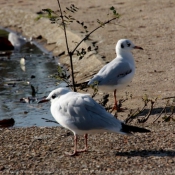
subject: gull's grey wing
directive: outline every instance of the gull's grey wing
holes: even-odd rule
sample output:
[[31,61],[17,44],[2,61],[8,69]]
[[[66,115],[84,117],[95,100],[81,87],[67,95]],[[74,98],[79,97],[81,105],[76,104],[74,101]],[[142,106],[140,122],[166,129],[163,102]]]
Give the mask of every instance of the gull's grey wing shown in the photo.
[[[78,129],[83,130],[93,130],[97,129],[108,130],[113,130],[110,128],[116,128],[114,129],[117,133],[121,128],[121,122],[113,117],[111,114],[106,111],[103,107],[93,100],[90,96],[86,95],[79,94],[71,97],[60,104],[61,108],[60,106],[59,112],[68,117],[72,124],[76,126]],[[65,110],[64,106],[67,106],[67,109]],[[66,115],[65,113],[66,110]]]
[[90,85],[93,84],[94,81],[98,82],[99,85],[116,85],[120,79],[124,77],[133,71],[130,66],[128,62],[124,62],[113,60],[113,61],[104,66],[89,82],[88,84]]

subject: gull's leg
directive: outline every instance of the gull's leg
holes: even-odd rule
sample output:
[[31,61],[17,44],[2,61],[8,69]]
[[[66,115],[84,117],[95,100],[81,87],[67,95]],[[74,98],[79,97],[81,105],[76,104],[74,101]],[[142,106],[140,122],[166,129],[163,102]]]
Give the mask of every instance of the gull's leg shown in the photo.
[[77,153],[77,136],[78,135],[74,134],[74,152],[72,154],[67,152],[64,153],[69,156],[73,156],[77,155],[78,151]]
[[118,110],[117,102],[116,95],[116,89],[115,89],[113,94],[114,96],[114,105],[112,109],[112,111],[115,110],[119,111]]
[[128,142],[128,136],[126,135],[124,135],[124,143],[127,144]]
[[75,133],[74,138],[74,152],[72,154],[67,152],[64,153],[69,156],[74,156],[78,154],[76,153],[83,152],[87,151],[87,144],[88,134],[86,134],[84,135],[85,141],[85,148],[81,150],[77,150],[77,136]]
[[85,149],[83,150],[87,151],[88,145],[87,144],[88,134],[86,134],[84,135],[85,139]]
[[117,90],[115,88],[114,93],[114,105],[112,109],[112,111],[115,110],[118,112],[122,112],[126,109],[124,109],[119,106],[118,105],[116,96],[116,92]]
[[87,151],[88,145],[87,144],[88,134],[86,134],[84,135],[85,141],[85,148],[81,150],[76,151],[78,152],[83,152]]

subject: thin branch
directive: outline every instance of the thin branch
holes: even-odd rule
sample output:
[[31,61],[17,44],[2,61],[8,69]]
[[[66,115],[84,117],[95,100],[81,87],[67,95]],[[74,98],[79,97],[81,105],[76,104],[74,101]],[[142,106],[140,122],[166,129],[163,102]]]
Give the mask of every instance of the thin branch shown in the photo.
[[143,123],[147,121],[151,114],[154,106],[154,102],[152,100],[151,103],[151,107],[148,113],[144,118],[139,120],[138,118],[139,123]]
[[160,118],[162,114],[165,110],[166,106],[162,109],[162,110],[158,116],[153,122],[154,123]]
[[61,17],[64,30],[64,32],[66,43],[67,50],[70,58],[71,70],[72,79],[73,89],[75,93],[76,91],[74,78],[74,74],[73,65],[72,58],[73,52],[70,52],[68,44],[68,42],[66,30],[64,19],[62,12],[61,6],[59,0],[57,0],[59,7],[61,15],[60,17]]
[[40,118],[43,119],[47,122],[51,122],[53,123],[60,124],[58,122],[51,120],[50,120],[46,118]]
[[73,50],[73,51],[70,52],[68,44],[66,29],[64,19],[62,12],[61,6],[59,0],[57,0],[59,7],[61,16],[60,16],[61,18],[64,30],[64,32],[66,43],[67,50],[70,58],[71,69],[72,79],[73,89],[76,93],[76,90],[74,76],[73,64],[72,57],[74,53],[83,41],[84,41],[94,32],[105,25],[106,24],[107,24],[114,20],[118,18],[119,17],[115,17],[105,22],[101,25],[96,28],[86,35],[76,46]]
[[170,96],[172,97],[168,97],[162,98],[162,100],[166,99],[175,98],[175,96]]
[[96,28],[86,35],[76,46],[72,52],[73,55],[74,53],[81,43],[84,41],[94,32],[105,25],[106,24],[107,24],[114,20],[118,18],[119,17],[114,17],[116,18],[113,18],[103,23],[103,25],[101,25]]
[[129,123],[133,120],[138,117],[138,115],[142,113],[145,109],[148,103],[145,102],[144,105],[140,111],[139,107],[135,112],[129,114],[131,115],[129,116],[125,119],[125,123]]
[[170,117],[171,119],[174,113],[174,107],[173,110],[172,110],[170,115],[165,119],[163,120],[165,121],[170,119]]

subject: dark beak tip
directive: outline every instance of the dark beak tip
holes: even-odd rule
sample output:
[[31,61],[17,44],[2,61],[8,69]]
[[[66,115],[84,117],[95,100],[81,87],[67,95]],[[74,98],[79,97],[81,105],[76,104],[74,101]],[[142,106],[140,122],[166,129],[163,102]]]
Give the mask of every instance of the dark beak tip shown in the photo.
[[37,104],[47,102],[50,100],[44,99],[37,102],[39,103]]
[[136,49],[145,50],[143,48],[139,46],[135,46],[134,49]]

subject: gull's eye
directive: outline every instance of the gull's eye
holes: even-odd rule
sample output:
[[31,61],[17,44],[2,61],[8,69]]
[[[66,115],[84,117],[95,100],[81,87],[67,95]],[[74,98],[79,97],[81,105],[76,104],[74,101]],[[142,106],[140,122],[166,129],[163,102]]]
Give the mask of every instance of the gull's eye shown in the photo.
[[125,45],[121,44],[121,48],[124,48],[124,46]]
[[127,43],[127,46],[130,47],[131,45],[131,43]]
[[53,96],[52,94],[52,99],[56,98],[56,97],[55,93]]

